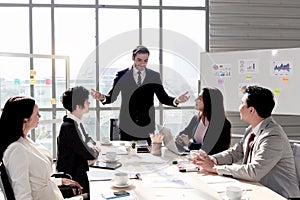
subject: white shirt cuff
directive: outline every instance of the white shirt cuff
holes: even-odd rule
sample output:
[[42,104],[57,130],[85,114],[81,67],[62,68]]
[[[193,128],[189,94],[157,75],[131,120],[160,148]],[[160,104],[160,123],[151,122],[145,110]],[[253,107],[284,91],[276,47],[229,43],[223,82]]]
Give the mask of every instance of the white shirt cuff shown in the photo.
[[57,186],[62,185],[62,178],[57,178],[51,177],[51,179]]
[[175,98],[173,102],[173,105],[177,107],[179,104],[176,104],[176,102],[177,98]]

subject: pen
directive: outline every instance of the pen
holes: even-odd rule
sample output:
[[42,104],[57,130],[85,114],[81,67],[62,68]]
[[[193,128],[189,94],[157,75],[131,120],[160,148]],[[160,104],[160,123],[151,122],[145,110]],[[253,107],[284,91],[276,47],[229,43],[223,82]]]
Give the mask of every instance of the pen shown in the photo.
[[184,169],[179,169],[179,172],[198,172],[199,169],[197,168],[188,168]]

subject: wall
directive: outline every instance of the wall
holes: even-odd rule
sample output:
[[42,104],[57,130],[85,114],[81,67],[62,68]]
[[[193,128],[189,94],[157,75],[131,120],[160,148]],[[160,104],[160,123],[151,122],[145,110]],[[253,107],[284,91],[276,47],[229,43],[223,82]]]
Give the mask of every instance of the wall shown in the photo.
[[[263,49],[288,48],[300,47],[300,0],[209,0],[209,52],[215,52],[241,50]],[[275,115],[274,118],[282,125],[288,136],[292,140],[296,139],[300,141],[300,117],[292,115]],[[227,114],[232,123],[232,134],[241,134],[247,125],[239,119],[239,115],[238,112],[232,112]],[[232,144],[240,138],[238,137],[234,137]]]
[[300,47],[300,0],[209,0],[209,52],[223,51],[242,50],[274,48],[283,48]]

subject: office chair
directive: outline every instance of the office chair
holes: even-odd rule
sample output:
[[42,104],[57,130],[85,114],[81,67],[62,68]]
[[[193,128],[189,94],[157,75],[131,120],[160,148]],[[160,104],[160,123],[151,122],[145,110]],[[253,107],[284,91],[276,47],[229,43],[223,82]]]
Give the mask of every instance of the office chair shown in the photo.
[[110,120],[110,141],[119,140],[120,140],[120,133],[118,125],[118,119],[113,118],[111,119]]
[[1,161],[0,166],[0,176],[1,174],[0,185],[2,190],[5,198],[5,200],[15,200],[15,198],[14,193],[7,174],[4,164]]
[[[296,143],[293,143],[292,148],[293,146],[293,154],[295,162],[296,173],[298,182],[299,189],[300,187],[300,144]],[[299,200],[300,198],[300,197],[290,197],[287,199],[292,200]]]
[[[64,198],[70,198],[74,196],[79,195],[81,194],[78,187],[75,185],[59,185],[58,187],[60,190]],[[72,179],[72,176],[64,172],[59,172],[52,174],[51,177],[59,178],[63,178]],[[73,193],[73,189],[77,190],[76,191],[76,194]]]
[[295,161],[296,175],[297,175],[298,183],[299,187],[300,185],[300,144],[296,143],[294,143],[293,146],[293,153]]

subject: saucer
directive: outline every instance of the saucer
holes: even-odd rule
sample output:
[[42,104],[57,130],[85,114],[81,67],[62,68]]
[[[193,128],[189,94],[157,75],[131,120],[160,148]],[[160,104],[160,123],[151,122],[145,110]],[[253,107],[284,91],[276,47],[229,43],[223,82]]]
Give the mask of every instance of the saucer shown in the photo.
[[112,142],[101,142],[101,145],[105,146],[109,146],[112,145]]
[[105,157],[104,160],[104,162],[110,163],[114,163],[120,160],[120,157],[116,157],[116,159],[114,160],[110,160]]
[[128,183],[124,185],[117,185],[113,180],[112,182],[112,186],[118,188],[124,188],[128,187],[132,185],[130,182],[126,182]]
[[[249,196],[246,194],[247,195],[243,195],[239,200],[249,200]],[[225,194],[222,196],[222,200],[235,200],[233,199],[228,198]]]

